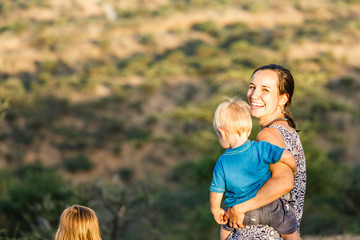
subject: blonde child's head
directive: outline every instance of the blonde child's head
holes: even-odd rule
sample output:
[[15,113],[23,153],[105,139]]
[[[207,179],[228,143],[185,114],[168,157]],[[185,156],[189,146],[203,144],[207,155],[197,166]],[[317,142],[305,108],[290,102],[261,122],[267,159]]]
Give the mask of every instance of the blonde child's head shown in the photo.
[[66,208],[63,212],[60,218],[59,226],[55,236],[55,240],[101,240],[101,236],[99,226],[98,219],[95,212],[91,209],[87,207],[78,205],[74,205]]
[[228,132],[230,134],[236,134],[241,135],[245,132],[249,137],[252,127],[252,122],[250,110],[250,106],[246,102],[241,100],[240,98],[235,97],[233,98],[227,98],[227,100],[219,104],[215,112],[213,120],[213,125],[216,132],[218,133],[218,129],[221,128]]

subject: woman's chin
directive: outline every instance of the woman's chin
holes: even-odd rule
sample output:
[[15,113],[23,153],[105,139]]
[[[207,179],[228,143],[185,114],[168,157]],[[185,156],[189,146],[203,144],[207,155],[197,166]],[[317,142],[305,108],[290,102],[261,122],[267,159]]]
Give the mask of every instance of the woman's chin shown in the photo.
[[259,110],[261,109],[251,109],[251,115],[256,118],[260,118],[263,114],[262,115],[262,111]]

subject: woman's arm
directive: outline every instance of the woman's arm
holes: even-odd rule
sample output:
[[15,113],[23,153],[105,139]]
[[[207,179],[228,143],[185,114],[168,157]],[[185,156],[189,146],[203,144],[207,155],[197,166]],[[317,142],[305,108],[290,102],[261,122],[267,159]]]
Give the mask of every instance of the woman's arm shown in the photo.
[[293,173],[294,179],[296,176],[297,172],[297,168],[296,161],[292,153],[289,151],[285,149],[279,161],[285,164],[291,168]]
[[[229,226],[235,228],[240,227],[244,227],[243,222],[245,213],[252,210],[257,209],[266,205],[274,201],[293,189],[294,185],[294,177],[291,168],[282,162],[279,162],[275,164],[270,164],[270,169],[272,176],[259,190],[255,197],[245,202],[228,209],[227,214],[229,218]],[[261,131],[258,135],[256,141],[264,140],[278,146],[285,148],[285,144],[280,134],[276,129],[266,128]]]

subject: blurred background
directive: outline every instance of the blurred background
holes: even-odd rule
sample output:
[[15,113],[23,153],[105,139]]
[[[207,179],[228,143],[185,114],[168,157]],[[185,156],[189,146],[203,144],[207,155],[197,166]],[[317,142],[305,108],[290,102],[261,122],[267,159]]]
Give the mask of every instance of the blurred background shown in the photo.
[[[167,239],[171,240],[218,239],[219,226],[215,222],[209,210],[208,189],[216,159],[222,151],[212,127],[212,114],[224,96],[238,95],[245,99],[252,71],[263,64],[279,63],[290,69],[295,78],[296,86],[292,108],[306,154],[308,180],[302,228],[302,236],[322,236],[360,234],[360,115],[360,0],[288,0],[145,0],[0,0],[0,110],[1,114],[0,135],[0,239],[52,239],[57,228],[60,214],[66,206],[76,203],[91,207],[97,212],[104,240],[127,239]],[[258,123],[254,120],[253,140],[259,130]]]

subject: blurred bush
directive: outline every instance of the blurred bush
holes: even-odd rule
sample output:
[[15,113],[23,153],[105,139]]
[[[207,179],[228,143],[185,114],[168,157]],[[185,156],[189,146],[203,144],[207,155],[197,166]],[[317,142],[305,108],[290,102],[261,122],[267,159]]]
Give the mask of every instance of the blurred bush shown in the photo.
[[88,171],[94,168],[94,163],[90,161],[87,157],[81,154],[78,155],[74,157],[65,158],[64,161],[64,168],[71,172],[84,171]]
[[50,226],[55,226],[62,211],[65,206],[74,202],[78,199],[71,186],[64,181],[59,174],[54,169],[46,168],[39,164],[33,164],[19,167],[15,170],[2,169],[0,176],[0,190],[1,194],[0,201],[0,229],[4,229],[0,236],[4,238],[8,237],[11,239],[18,237],[25,236],[30,233],[39,234],[38,239],[47,239],[52,238],[53,230]]

